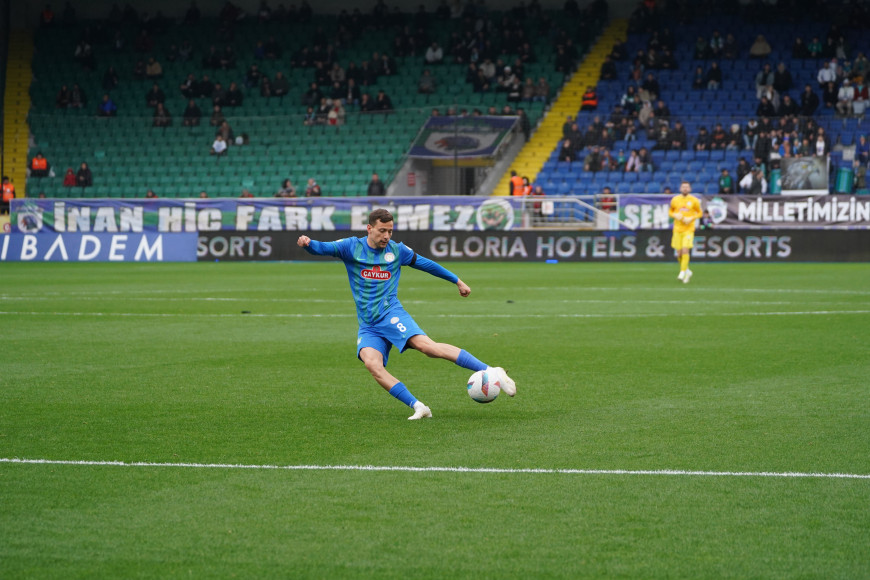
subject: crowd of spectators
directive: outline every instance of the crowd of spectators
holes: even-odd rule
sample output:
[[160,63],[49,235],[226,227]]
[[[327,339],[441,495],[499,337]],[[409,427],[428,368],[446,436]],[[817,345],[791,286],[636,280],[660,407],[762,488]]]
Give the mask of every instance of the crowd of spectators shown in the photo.
[[[691,87],[662,87],[656,73],[662,70],[683,70],[675,59],[676,41],[665,19],[659,19],[648,7],[640,7],[635,27],[646,35],[646,48],[629,55],[625,43],[617,43],[601,65],[600,80],[623,83],[624,91],[610,111],[597,111],[597,98],[582,110],[598,112],[590,124],[582,128],[570,117],[563,127],[563,136],[558,155],[560,161],[581,163],[585,171],[648,171],[656,169],[647,147],[631,147],[639,138],[652,143],[651,150],[737,151],[743,159],[735,179],[727,171],[720,180],[720,193],[766,190],[771,169],[779,168],[782,158],[830,155],[835,144],[817,121],[818,115],[827,112],[843,117],[863,117],[868,99],[867,75],[870,71],[870,63],[863,53],[851,51],[843,32],[834,24],[823,39],[813,38],[806,46],[802,38],[795,38],[791,50],[794,59],[823,59],[822,64],[812,80],[799,85],[784,61],[773,63],[768,60],[774,49],[763,35],[758,35],[749,46],[740,46],[733,33],[713,30],[709,37],[698,36],[692,45],[692,58],[702,63],[694,66]],[[731,81],[730,90],[738,90],[719,65],[719,60],[745,58],[758,65],[752,89],[756,102],[755,119],[735,118],[731,121],[704,123],[692,118],[693,130],[690,134],[661,98],[663,88],[674,90],[716,91]],[[856,151],[856,163],[866,169],[866,163]],[[856,149],[864,148],[866,139],[862,137]]]

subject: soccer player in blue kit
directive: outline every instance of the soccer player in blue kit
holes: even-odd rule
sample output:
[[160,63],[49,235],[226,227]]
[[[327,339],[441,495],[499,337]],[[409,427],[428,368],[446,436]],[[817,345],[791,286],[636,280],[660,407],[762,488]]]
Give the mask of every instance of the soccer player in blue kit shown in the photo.
[[490,367],[464,350],[449,344],[436,342],[429,338],[405,310],[397,297],[398,285],[402,266],[410,266],[456,284],[462,297],[469,296],[471,289],[454,274],[435,262],[419,255],[403,244],[393,241],[393,216],[385,209],[375,209],[369,216],[366,236],[346,238],[331,242],[320,242],[303,235],[298,238],[297,244],[313,255],[337,257],[345,264],[358,315],[359,329],[357,343],[357,355],[376,381],[393,396],[413,409],[415,413],[408,419],[415,420],[432,416],[430,408],[414,397],[404,384],[386,370],[389,353],[393,345],[402,352],[411,347],[432,358],[443,358],[472,371],[491,369],[497,378],[500,388],[512,398],[516,393],[515,383],[501,367]]

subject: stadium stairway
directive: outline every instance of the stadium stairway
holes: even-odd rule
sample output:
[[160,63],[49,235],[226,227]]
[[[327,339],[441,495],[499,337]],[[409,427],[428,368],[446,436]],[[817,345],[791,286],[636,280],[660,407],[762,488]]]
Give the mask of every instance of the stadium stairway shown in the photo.
[[33,56],[33,43],[32,32],[21,29],[12,31],[10,36],[6,78],[6,88],[4,98],[4,133],[3,137],[4,155],[3,173],[10,177],[16,188],[16,197],[25,197],[29,132],[27,117],[30,106],[30,98],[28,89],[31,83],[31,63]]
[[577,70],[566,82],[560,94],[553,102],[538,128],[517,156],[511,166],[505,171],[492,194],[497,195],[507,195],[510,190],[510,171],[515,170],[520,175],[529,177],[530,182],[534,183],[537,176],[562,136],[562,126],[567,116],[575,116],[580,109],[583,95],[587,87],[596,85],[600,75],[600,68],[606,56],[610,53],[615,42],[625,40],[627,33],[627,19],[614,19],[602,32]]

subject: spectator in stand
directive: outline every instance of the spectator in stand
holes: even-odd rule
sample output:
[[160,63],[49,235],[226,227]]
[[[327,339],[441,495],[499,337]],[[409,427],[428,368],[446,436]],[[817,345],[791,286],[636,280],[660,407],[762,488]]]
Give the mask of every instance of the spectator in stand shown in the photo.
[[771,70],[771,66],[769,63],[765,63],[760,71],[755,75],[756,99],[761,100],[762,95],[768,86],[773,86],[775,79],[775,73]]
[[148,199],[158,199],[158,197],[155,192],[151,189],[150,188],[146,191],[145,198]]
[[705,74],[706,88],[709,90],[718,90],[722,83],[722,71],[717,62],[711,62],[710,68]]
[[766,194],[767,192],[767,182],[764,176],[763,170],[758,166],[753,166],[750,172],[745,175],[739,183],[741,189],[745,194],[754,196]]
[[589,148],[589,152],[585,157],[583,163],[583,170],[585,171],[596,172],[600,170],[602,166],[602,159],[599,147],[594,145]]
[[729,60],[733,60],[737,59],[740,53],[740,48],[733,34],[729,33],[726,36],[723,49],[722,58]]
[[838,91],[834,82],[829,82],[823,87],[822,100],[823,108],[832,110],[836,107],[838,96]]
[[284,75],[282,71],[278,71],[271,83],[271,87],[272,95],[276,97],[283,97],[288,93],[290,88],[288,79]]
[[717,123],[711,133],[711,149],[724,150],[728,143],[728,136],[721,123]]
[[227,152],[227,143],[224,139],[222,135],[218,132],[211,147],[210,154],[216,156],[218,159]]
[[[745,157],[743,157],[738,161],[736,173],[736,180],[738,184],[742,181],[745,176],[751,171],[751,167]],[[742,188],[740,191],[743,192]]]
[[340,98],[332,101],[331,107],[327,115],[327,124],[332,126],[343,125],[346,117],[346,113],[342,105],[342,101]]
[[777,66],[776,70],[773,75],[772,86],[779,94],[784,95],[793,88],[793,79],[790,71],[786,67],[784,62],[780,62]]
[[859,76],[855,78],[853,112],[855,116],[862,117],[864,114],[868,100],[870,100],[870,93],[864,81],[864,76]]
[[251,89],[259,86],[262,78],[263,78],[262,72],[259,69],[258,65],[255,63],[251,64],[246,74],[244,83],[245,87]]
[[302,95],[302,105],[307,106],[314,107],[318,105],[324,96],[320,90],[316,82],[312,82],[308,90]]
[[703,36],[698,36],[695,43],[693,57],[696,60],[704,60],[710,58],[710,51],[709,44]]
[[322,197],[322,192],[321,187],[317,184],[314,178],[308,178],[305,194],[306,197]]
[[375,107],[377,111],[382,112],[389,112],[393,110],[393,105],[389,96],[383,90],[379,90],[375,102]]
[[226,119],[223,113],[220,105],[214,105],[212,114],[210,118],[209,124],[216,127],[221,125]]
[[308,106],[305,114],[303,118],[303,124],[306,126],[311,126],[316,125],[318,121],[317,118],[317,114],[313,107]]
[[188,127],[199,126],[201,121],[202,113],[198,105],[194,99],[190,99],[186,108],[183,114],[183,125]]
[[66,108],[69,106],[71,93],[67,86],[68,85],[63,85],[56,95],[55,103],[57,108]]
[[832,59],[825,62],[821,69],[817,72],[817,81],[820,88],[824,89],[828,83],[835,83],[838,81],[837,68],[838,64],[836,59]]
[[109,66],[103,75],[102,84],[104,91],[110,91],[118,86],[119,82],[119,78],[117,72],[113,66]]
[[617,200],[612,190],[609,186],[605,186],[597,197],[597,207],[602,211],[611,213],[617,210]]
[[93,176],[91,171],[86,162],[83,162],[80,167],[76,175],[76,186],[84,188],[91,187],[93,184]]
[[761,117],[772,117],[776,115],[776,110],[774,106],[770,101],[767,96],[763,95],[756,109],[756,116]]
[[527,77],[525,82],[522,87],[521,97],[524,102],[530,102],[534,99],[535,91],[535,85],[533,80],[531,77]]
[[862,133],[859,137],[855,147],[855,160],[864,165],[870,164],[870,141],[868,141],[867,136]]
[[361,97],[359,108],[360,112],[364,113],[375,112],[377,109],[374,102],[370,97],[368,93],[364,93]]
[[367,194],[369,197],[378,196],[384,196],[386,193],[386,189],[384,183],[380,179],[376,172],[372,174],[371,182],[370,180],[367,190]]
[[798,105],[790,96],[786,94],[782,98],[779,108],[777,109],[777,113],[780,117],[795,116],[799,114],[800,110]]
[[296,198],[296,188],[292,184],[291,180],[288,178],[283,181],[280,189],[276,193],[275,197],[288,198]]
[[793,59],[806,59],[810,57],[810,53],[808,48],[801,37],[796,37],[793,44],[791,53]]
[[240,198],[252,198],[256,197],[246,188],[243,188],[240,195]]
[[848,78],[843,80],[843,83],[838,92],[836,105],[835,106],[839,115],[844,116],[850,116],[852,113],[853,103],[855,99],[855,92]]
[[172,125],[171,115],[165,107],[163,103],[159,103],[155,109],[153,119],[153,127],[168,127]]
[[154,83],[151,88],[146,94],[145,98],[147,106],[154,108],[159,104],[165,103],[165,95],[157,83]]
[[655,101],[661,93],[660,84],[653,74],[654,73],[648,72],[641,86],[641,89],[639,93],[639,98],[643,101]]
[[151,80],[162,78],[163,72],[162,65],[153,56],[149,58],[145,68],[145,76],[149,79],[153,79]]
[[226,106],[237,107],[242,105],[244,98],[244,96],[241,90],[238,86],[236,82],[231,82],[226,95]]
[[763,34],[759,34],[751,46],[749,51],[749,55],[751,58],[760,59],[767,58],[773,50]]
[[216,131],[222,136],[224,141],[228,146],[232,145],[235,139],[234,133],[228,121],[224,120],[220,125]]
[[30,177],[41,178],[49,176],[50,167],[47,160],[44,156],[42,152],[37,152],[36,156],[31,160]]
[[63,183],[63,187],[72,187],[76,186],[77,178],[76,174],[72,168],[68,168],[64,176]]
[[735,193],[734,186],[734,182],[732,177],[731,177],[727,168],[723,168],[718,182],[718,194],[731,194]]
[[728,142],[726,146],[726,150],[732,150],[736,151],[741,149],[744,143],[743,134],[740,126],[737,122],[730,125],[730,130],[728,134]]
[[827,139],[820,127],[820,130],[813,145],[813,153],[815,156],[822,157],[827,156],[830,152],[830,144]]
[[561,161],[570,163],[577,160],[577,154],[579,151],[571,139],[565,138],[562,142],[558,159]]
[[437,65],[442,63],[444,55],[443,53],[443,49],[439,46],[437,42],[432,42],[425,54],[425,65]]
[[85,94],[80,87],[78,83],[75,83],[70,93],[68,105],[69,108],[84,108],[87,102],[87,99]]
[[673,128],[670,132],[669,137],[671,144],[671,149],[680,150],[685,150],[687,147],[688,137],[685,128],[680,121],[676,121]]
[[545,77],[540,77],[538,82],[536,86],[535,94],[532,101],[536,101],[545,103],[549,102],[550,94],[550,85]]
[[266,98],[270,98],[272,95],[272,90],[271,83],[268,77],[264,75],[261,79],[260,90],[260,96]]
[[693,147],[695,151],[707,151],[711,149],[711,138],[709,133],[706,127],[702,126],[698,129],[698,134],[695,141],[694,147]]
[[618,75],[617,68],[615,63],[612,59],[610,55],[606,55],[604,61],[600,68],[600,80],[606,81],[609,80],[614,80],[618,79]]
[[810,84],[806,84],[804,91],[801,95],[800,106],[800,115],[806,117],[812,116],[818,108],[820,103],[818,96],[814,93]]
[[198,96],[198,84],[194,75],[195,74],[190,73],[184,81],[179,85],[179,89],[182,95],[186,98],[190,99],[194,98]]
[[423,70],[422,74],[418,82],[417,92],[420,94],[431,94],[435,92],[436,88],[436,82],[429,69],[428,68]]
[[706,87],[706,83],[705,74],[703,69],[701,66],[697,66],[694,71],[692,85],[692,89],[696,90],[700,90]]
[[858,52],[853,64],[852,69],[853,83],[860,77],[865,80],[870,73],[870,61],[862,52]]
[[215,90],[215,85],[207,74],[203,74],[201,80],[196,83],[195,96],[203,98],[212,98]]
[[641,102],[633,85],[629,85],[626,90],[621,99],[620,104],[625,114],[631,117],[635,117],[636,118],[640,108]]
[[116,116],[117,112],[117,107],[108,94],[104,94],[102,101],[98,107],[97,115],[100,117],[112,117]]
[[709,41],[709,56],[716,59],[722,58],[724,51],[725,41],[718,30],[714,30]]
[[86,39],[82,39],[76,46],[74,52],[74,60],[83,66],[87,71],[93,71],[96,67],[96,63],[90,43]]

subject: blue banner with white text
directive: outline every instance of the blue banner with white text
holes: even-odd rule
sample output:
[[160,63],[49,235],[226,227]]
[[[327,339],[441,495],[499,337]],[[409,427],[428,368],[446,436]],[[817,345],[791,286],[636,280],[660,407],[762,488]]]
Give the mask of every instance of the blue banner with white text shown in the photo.
[[152,233],[93,233],[89,234],[44,232],[35,234],[26,234],[16,233],[0,236],[0,261],[43,262],[184,262],[196,261],[198,237],[195,233],[170,234]]

